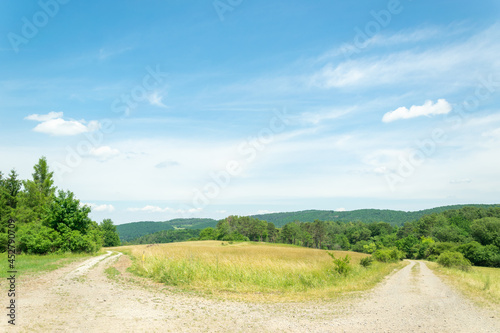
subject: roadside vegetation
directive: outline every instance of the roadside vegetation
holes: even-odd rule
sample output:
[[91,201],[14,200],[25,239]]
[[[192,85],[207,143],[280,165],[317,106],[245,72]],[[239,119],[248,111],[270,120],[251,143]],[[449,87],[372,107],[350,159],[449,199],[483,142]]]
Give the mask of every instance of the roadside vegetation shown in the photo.
[[100,250],[102,246],[115,246],[121,243],[115,226],[110,219],[104,219],[100,225],[88,217],[91,209],[88,205],[82,205],[71,191],[58,190],[54,185],[53,174],[49,169],[46,159],[42,157],[34,167],[32,179],[20,180],[16,171],[13,168],[7,176],[0,172],[0,252],[5,252],[10,244],[9,251],[13,252],[14,245],[17,253],[36,254],[61,253],[71,252],[76,253],[95,253]]
[[369,257],[365,254],[340,251],[329,252],[322,250],[305,248],[296,246],[245,242],[198,241],[194,242],[176,243],[148,246],[139,246],[121,247],[120,250],[131,255],[133,262],[131,269],[134,273],[180,289],[233,298],[242,298],[248,300],[270,300],[274,301],[316,299],[329,299],[359,291],[370,289],[401,264],[373,262],[361,264],[362,259]]
[[[74,253],[51,253],[53,254],[39,255],[21,254],[16,256],[15,268],[17,272],[15,276],[35,275],[44,272],[55,270],[76,261],[84,259],[89,257],[89,254],[83,253],[76,254]],[[8,276],[7,261],[7,253],[0,253],[0,274],[0,278],[4,278]]]
[[435,263],[431,262],[426,265],[447,282],[460,291],[467,297],[470,298],[480,305],[488,307],[495,311],[500,315],[500,268],[482,267],[471,267],[466,270],[444,267]]

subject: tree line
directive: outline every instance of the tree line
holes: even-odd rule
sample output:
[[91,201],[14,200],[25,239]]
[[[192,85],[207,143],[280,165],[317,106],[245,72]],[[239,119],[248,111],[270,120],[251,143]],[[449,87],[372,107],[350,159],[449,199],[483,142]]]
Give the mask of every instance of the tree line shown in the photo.
[[15,221],[16,229],[16,236],[15,240],[17,251],[32,254],[44,254],[54,252],[85,252],[92,253],[96,252],[103,246],[118,246],[120,242],[116,227],[110,219],[103,220],[100,224],[90,219],[89,214],[92,208],[81,204],[71,191],[58,190],[54,185],[53,174],[49,169],[46,158],[42,156],[35,166],[32,179],[22,180],[13,168],[7,176],[0,172],[0,251],[4,252],[7,247],[8,238],[7,231],[9,220]]
[[246,216],[231,216],[219,221],[216,227],[202,229],[197,240],[248,241],[258,241],[291,244],[308,247],[332,250],[348,250],[373,254],[377,256],[401,256],[406,258],[436,260],[443,252],[459,252],[474,265],[500,267],[500,206],[486,208],[480,207],[464,207],[426,215],[415,221],[405,223],[402,227],[392,225],[386,222],[344,222],[334,221],[294,222],[288,223],[277,229],[273,223]]

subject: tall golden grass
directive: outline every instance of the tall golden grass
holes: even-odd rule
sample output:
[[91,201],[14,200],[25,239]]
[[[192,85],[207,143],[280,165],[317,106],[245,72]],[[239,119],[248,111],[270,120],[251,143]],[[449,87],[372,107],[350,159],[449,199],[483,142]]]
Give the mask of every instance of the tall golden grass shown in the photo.
[[285,245],[246,242],[231,244],[218,241],[199,241],[195,242],[172,243],[150,246],[144,245],[119,248],[128,252],[133,258],[132,271],[137,274],[171,286],[175,286],[185,290],[193,290],[211,294],[241,296],[247,299],[256,297],[263,299],[269,298],[280,300],[327,299],[348,293],[369,289],[395,268],[397,264],[374,263],[370,268],[362,268],[358,262],[367,255],[359,253],[338,251],[334,252],[337,257],[350,255],[352,269],[347,276],[340,275],[334,271],[332,259],[327,255],[326,251]]

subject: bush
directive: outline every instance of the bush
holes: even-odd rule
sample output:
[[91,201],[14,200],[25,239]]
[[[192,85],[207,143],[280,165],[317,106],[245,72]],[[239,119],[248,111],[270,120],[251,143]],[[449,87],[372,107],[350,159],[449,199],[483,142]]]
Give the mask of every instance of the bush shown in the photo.
[[470,270],[471,265],[470,261],[465,258],[462,253],[454,251],[445,251],[439,255],[438,260],[437,258],[437,263],[444,267],[453,268],[457,268],[461,270],[466,271]]
[[343,258],[335,258],[334,254],[330,252],[326,253],[333,259],[335,272],[339,274],[340,275],[346,275],[350,272],[351,268],[349,265],[350,261],[350,257],[347,255]]
[[372,255],[377,261],[384,262],[396,262],[401,260],[405,258],[405,254],[403,251],[399,250],[395,247],[390,247],[392,248],[386,248],[380,249],[374,252]]
[[55,230],[39,224],[32,224],[28,225],[24,225],[18,229],[18,250],[28,254],[44,254],[56,251],[61,246],[62,240],[60,234]]
[[431,256],[439,257],[439,255],[443,253],[448,251],[451,252],[457,251],[458,244],[457,243],[445,242],[437,242],[428,245],[427,249],[425,249],[423,258],[421,259],[427,258]]
[[366,257],[361,259],[360,261],[360,265],[366,268],[370,266],[373,262],[373,257],[369,256],[371,257]]

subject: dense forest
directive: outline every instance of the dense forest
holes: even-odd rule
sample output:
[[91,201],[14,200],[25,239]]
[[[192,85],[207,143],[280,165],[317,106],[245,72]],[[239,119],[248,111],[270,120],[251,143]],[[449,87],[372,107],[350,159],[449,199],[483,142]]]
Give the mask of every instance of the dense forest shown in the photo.
[[199,238],[200,233],[200,229],[178,229],[176,230],[164,230],[142,236],[135,239],[130,242],[125,243],[128,245],[145,244],[165,243],[180,242],[190,240],[194,240]]
[[[291,222],[313,222],[317,220],[328,221],[348,222],[357,221],[366,223],[383,221],[395,226],[401,226],[407,222],[415,221],[426,215],[443,212],[447,210],[455,209],[459,209],[467,206],[479,208],[488,208],[496,206],[494,205],[455,205],[451,206],[445,206],[413,212],[408,212],[392,210],[364,209],[342,212],[322,210],[312,210],[254,215],[249,217],[274,223],[275,227],[280,228]],[[204,229],[210,227],[215,228],[218,222],[218,220],[198,218],[196,219],[176,219],[160,222],[154,222],[148,221],[127,223],[116,226],[122,242],[130,242],[139,237],[164,230],[183,229]]]
[[286,224],[281,228],[276,228],[274,223],[261,220],[251,217],[230,216],[218,222],[216,228],[207,228],[202,230],[198,239],[204,240],[240,241],[249,240],[293,244],[308,247],[335,250],[348,250],[367,253],[374,253],[381,252],[387,249],[397,249],[407,258],[436,260],[439,255],[447,251],[460,253],[474,265],[500,267],[500,206],[487,208],[479,207],[465,207],[426,215],[415,221],[406,223],[400,227],[392,225],[386,222],[346,222],[334,221],[294,222]]
[[211,219],[193,218],[191,219],[175,219],[163,222],[149,222],[151,221],[137,222],[117,225],[117,230],[119,233],[120,238],[122,242],[129,242],[143,236],[165,230],[184,229],[203,229],[209,227],[215,227],[218,221]]
[[18,252],[34,254],[43,254],[53,252],[96,252],[103,246],[115,246],[121,244],[115,226],[111,220],[105,219],[99,224],[89,218],[90,207],[81,204],[71,191],[58,190],[54,185],[53,174],[49,169],[46,158],[42,157],[34,167],[33,179],[21,180],[14,169],[6,176],[0,171],[0,251],[5,252],[8,244],[14,244]]
[[393,210],[367,209],[362,209],[350,211],[308,210],[304,211],[277,213],[254,215],[252,217],[274,223],[275,227],[281,227],[290,222],[314,222],[315,220],[330,221],[338,221],[345,222],[358,221],[367,223],[383,221],[395,226],[400,226],[407,222],[411,222],[419,219],[425,215],[436,213],[440,213],[449,210],[462,208],[467,206],[471,207],[484,208],[494,207],[496,205],[454,205],[450,206],[445,206],[429,209],[409,212]]

